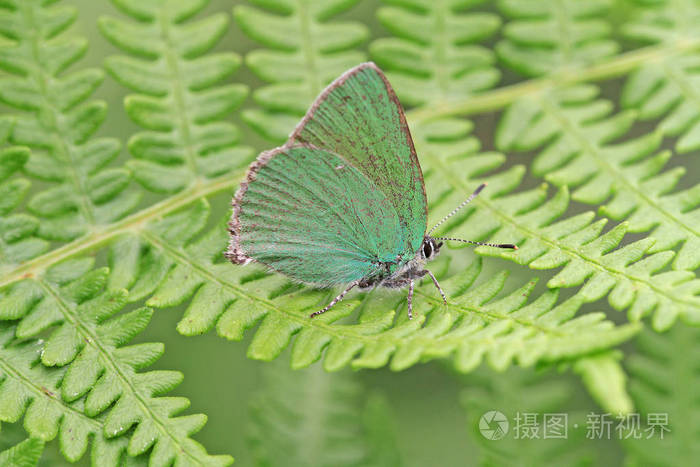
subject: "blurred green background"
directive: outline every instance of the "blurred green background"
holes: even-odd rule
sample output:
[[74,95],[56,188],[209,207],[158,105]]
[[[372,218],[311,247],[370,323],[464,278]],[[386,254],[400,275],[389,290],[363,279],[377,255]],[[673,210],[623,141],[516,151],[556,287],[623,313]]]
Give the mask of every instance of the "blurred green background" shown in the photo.
[[[458,376],[439,363],[429,363],[398,373],[387,370],[363,371],[350,375],[362,386],[361,401],[379,393],[387,402],[402,465],[411,466],[437,465],[446,467],[477,465],[483,442],[474,422],[487,410],[532,412],[532,390],[541,391],[540,386],[530,386],[529,380],[535,370],[520,370],[497,374],[483,368],[471,375]],[[205,427],[196,437],[213,454],[232,453],[238,466],[253,466],[253,458],[246,435],[250,421],[249,403],[267,390],[263,371],[284,371],[288,355],[282,355],[283,365],[257,362],[246,358],[247,341],[230,343],[212,334],[191,338],[180,336],[175,329],[183,309],[157,311],[147,331],[138,337],[138,342],[158,341],[166,343],[166,353],[153,369],[177,369],[185,374],[184,382],[172,395],[186,396],[193,404],[187,413],[204,413],[210,418]],[[102,15],[122,16],[107,0],[63,0],[63,4],[77,6],[80,16],[70,32],[88,37],[90,45],[87,55],[77,67],[98,66],[104,58],[117,52],[98,32],[96,18]],[[108,76],[94,97],[108,101],[110,111],[100,133],[126,140],[139,129],[127,118],[122,105],[126,90]],[[566,396],[556,411],[582,414],[601,411],[585,392],[578,378],[566,370],[560,374],[550,369],[543,388],[561,385]],[[598,465],[614,465],[621,462],[622,452],[615,440],[598,441],[586,440],[584,446]],[[387,35],[373,16],[379,1],[367,0],[340,17],[357,19],[369,26],[373,38]],[[234,24],[218,45],[219,50],[231,50],[243,55],[257,46],[241,33]],[[477,133],[486,149],[490,149],[496,115],[484,115],[477,119]],[[508,281],[510,285],[520,284],[532,275],[529,271],[498,260],[489,260],[488,265],[493,270],[504,267],[515,270]],[[244,133],[243,141],[259,150],[265,149],[267,144],[233,116]],[[244,65],[232,79],[254,88],[262,84]],[[216,11],[231,12],[232,7],[241,1],[213,0],[201,17]],[[53,442],[43,459],[46,465],[65,465]],[[229,204],[228,196],[214,200],[215,209],[223,213]],[[458,260],[467,264],[473,257],[470,251],[462,249]],[[605,93],[618,92],[620,83],[612,82],[604,86]],[[313,398],[303,408],[308,413],[315,411]],[[605,302],[589,304],[591,310],[608,306]],[[532,185],[542,182],[533,179],[526,182]],[[516,78],[506,75],[505,84]],[[3,427],[3,433],[11,433],[10,429]]]

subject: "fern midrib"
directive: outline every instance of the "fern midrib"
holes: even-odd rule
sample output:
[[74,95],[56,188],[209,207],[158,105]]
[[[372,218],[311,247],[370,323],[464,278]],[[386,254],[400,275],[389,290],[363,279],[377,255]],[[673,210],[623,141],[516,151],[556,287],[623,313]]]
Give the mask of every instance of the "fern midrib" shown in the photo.
[[161,38],[165,46],[164,54],[166,63],[168,70],[169,79],[172,84],[172,97],[175,105],[176,117],[178,124],[178,132],[182,142],[186,157],[186,164],[191,173],[195,176],[198,174],[196,160],[189,119],[187,118],[184,86],[179,64],[179,58],[174,51],[174,47],[171,36],[170,27],[171,27],[170,20],[165,7],[161,7],[159,11],[159,21],[161,28]]
[[67,133],[67,129],[63,128],[60,123],[63,119],[62,112],[52,103],[48,92],[47,81],[51,78],[45,71],[40,55],[39,49],[41,41],[39,34],[40,29],[35,20],[33,3],[26,1],[20,1],[21,15],[24,20],[27,33],[29,37],[33,63],[36,72],[32,73],[36,78],[40,90],[44,108],[49,110],[50,114],[49,121],[54,140],[59,146],[63,161],[67,162],[67,167],[71,181],[80,197],[79,209],[83,217],[91,227],[95,224],[93,206],[81,177],[76,169],[77,164],[74,145],[64,140],[62,136]]
[[573,135],[583,149],[584,153],[591,155],[598,166],[613,177],[616,183],[621,183],[627,191],[634,194],[637,198],[642,200],[647,205],[667,219],[670,224],[674,224],[679,228],[696,237],[700,237],[700,232],[696,231],[666,210],[655,200],[646,195],[640,188],[629,181],[623,172],[606,161],[598,145],[591,142],[582,132],[579,126],[573,122],[560,110],[559,106],[552,102],[547,97],[541,99],[544,109],[558,121],[567,133]]
[[461,99],[453,99],[447,102],[441,102],[419,107],[407,112],[407,118],[417,123],[439,118],[453,116],[464,116],[498,110],[525,96],[553,89],[584,82],[603,80],[626,74],[643,64],[650,63],[675,55],[700,48],[700,37],[688,37],[669,44],[646,47],[621,54],[611,59],[592,66],[575,69],[564,70],[549,77],[527,80],[509,86],[505,86]]
[[[693,387],[686,385],[677,383],[682,380],[679,378],[672,381],[677,390],[673,392],[673,397],[666,398],[666,402],[670,399],[671,403],[675,408],[672,413],[679,414],[685,413],[693,407],[697,407],[698,402],[697,393],[697,387]],[[695,374],[693,374],[693,366],[694,360],[685,358],[680,358],[676,355],[672,355],[667,361],[671,361],[672,370],[672,374],[678,374],[689,373],[697,379],[698,371],[696,366],[695,370]],[[685,447],[690,446],[697,445],[697,430],[700,424],[694,428],[690,422],[688,425],[682,429],[673,431],[680,432],[680,439],[677,445]],[[676,341],[675,346],[680,349],[692,349],[697,348],[698,342],[693,340],[694,333],[684,328],[680,334],[680,342]],[[683,418],[681,416],[681,421],[687,421],[691,417]],[[674,423],[672,422],[669,417],[669,423]]]
[[565,63],[570,63],[573,49],[569,32],[571,28],[571,22],[569,21],[569,17],[566,12],[566,8],[563,4],[562,0],[556,0],[554,3],[554,16],[557,26],[559,34],[558,41],[558,50],[562,53]]
[[[324,372],[314,368],[314,371],[308,371],[303,386],[306,393],[301,402],[302,406],[298,413],[303,415],[299,420],[301,425],[299,429],[303,442],[298,444],[300,448],[299,459],[309,466],[316,466],[323,465],[322,459],[318,458],[323,452],[323,440],[324,428],[327,428],[323,415],[324,411],[317,408],[322,407],[335,407],[334,401],[329,396],[331,378]],[[313,390],[313,394],[308,394],[309,387]]]
[[47,394],[48,389],[43,386],[35,384],[34,380],[26,377],[22,371],[16,370],[12,364],[3,358],[3,353],[0,351],[0,368],[7,374],[12,376],[16,381],[20,381],[23,385],[31,390],[37,397],[48,397],[55,403],[61,406],[63,410],[71,413],[82,420],[82,422],[92,426],[95,431],[103,435],[104,424],[97,419],[89,417],[79,410],[64,402],[58,393],[55,398]]
[[[673,302],[679,303],[694,308],[700,308],[700,300],[687,300],[676,296],[672,293],[658,287],[650,280],[646,280],[612,268],[601,263],[594,258],[586,256],[576,250],[544,236],[537,231],[528,228],[520,223],[514,218],[493,206],[488,198],[478,197],[471,201],[478,206],[487,210],[493,216],[500,219],[504,223],[521,232],[528,238],[535,238],[551,248],[564,252],[569,256],[583,261],[598,270],[618,278],[625,278],[633,282],[640,283],[650,288],[660,295],[664,296]],[[466,193],[470,193],[469,189],[460,179],[453,176],[453,174],[445,164],[437,158],[431,158],[431,166],[436,167],[440,170],[442,176],[452,187],[456,187]]]
[[445,64],[447,60],[448,39],[445,33],[445,27],[448,8],[444,0],[435,0],[434,17],[434,30],[438,32],[433,38],[433,44],[436,81],[443,97],[447,99],[449,87],[449,76],[445,68]]
[[297,9],[300,25],[300,31],[301,47],[306,65],[307,74],[309,81],[309,95],[313,98],[321,91],[322,87],[321,81],[319,78],[316,64],[315,57],[317,51],[313,43],[311,36],[311,27],[312,19],[308,7],[308,2],[301,0],[297,0]]
[[[517,324],[525,328],[536,330],[544,334],[548,334],[563,337],[567,335],[559,331],[556,326],[550,328],[541,326],[539,323],[519,318],[489,310],[482,310],[468,307],[458,304],[450,303],[448,298],[448,305],[450,309],[457,309],[467,316],[471,313],[491,319],[490,323],[485,323],[485,326],[494,322],[509,321]],[[443,301],[419,289],[415,289],[415,293],[422,296],[437,306],[443,306]],[[459,325],[456,321],[455,325]],[[448,331],[445,336],[450,332]]]
[[[164,422],[151,409],[131,381],[124,373],[121,367],[113,358],[113,354],[105,348],[97,334],[91,331],[89,326],[81,320],[79,315],[67,304],[51,285],[47,283],[41,278],[36,278],[38,282],[46,294],[50,295],[57,304],[64,317],[82,337],[88,346],[94,347],[98,351],[101,360],[107,371],[117,375],[123,387],[129,390],[133,399],[137,401],[140,411],[149,419],[162,435],[170,439],[173,444],[195,464],[199,463],[196,454],[190,452],[189,446],[185,445],[166,428]],[[124,397],[123,393],[120,397]]]

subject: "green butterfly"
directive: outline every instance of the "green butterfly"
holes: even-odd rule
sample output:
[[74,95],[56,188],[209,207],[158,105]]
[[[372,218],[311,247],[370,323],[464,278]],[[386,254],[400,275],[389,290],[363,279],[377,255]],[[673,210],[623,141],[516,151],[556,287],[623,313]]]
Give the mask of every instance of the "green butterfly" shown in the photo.
[[378,286],[397,288],[408,287],[408,315],[411,319],[414,281],[428,275],[446,302],[446,297],[434,275],[423,266],[437,255],[444,240],[455,240],[480,245],[517,249],[516,245],[484,243],[429,235],[441,224],[478,195],[485,185],[479,186],[473,194],[427,233],[427,204],[423,176],[401,104],[384,73],[371,61],[348,70],[323,91],[283,146],[261,153],[251,166],[233,201],[233,212],[229,227],[231,238],[226,255],[233,263],[241,265],[256,261],[297,281],[319,287],[345,285],[343,292],[311,317],[324,313],[343,298],[354,287],[366,288]]

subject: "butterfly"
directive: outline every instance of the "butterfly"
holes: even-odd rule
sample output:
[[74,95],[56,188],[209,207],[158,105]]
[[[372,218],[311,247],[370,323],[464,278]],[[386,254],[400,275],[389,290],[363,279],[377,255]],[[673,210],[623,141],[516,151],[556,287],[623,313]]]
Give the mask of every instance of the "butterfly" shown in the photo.
[[513,244],[493,244],[431,235],[435,229],[476,197],[485,186],[481,185],[461,204],[431,229],[427,231],[427,202],[423,176],[402,106],[384,73],[371,61],[348,70],[329,85],[318,97],[283,146],[261,153],[251,165],[233,200],[233,213],[229,223],[230,243],[225,255],[233,264],[243,265],[255,261],[296,281],[317,287],[345,286],[343,291],[322,309],[313,313],[311,317],[324,313],[340,301],[353,287],[366,288],[383,287],[408,289],[407,303],[408,317],[412,319],[412,301],[415,281],[429,275],[446,304],[447,299],[436,278],[424,265],[439,253],[444,241],[457,241],[500,248],[518,249]]

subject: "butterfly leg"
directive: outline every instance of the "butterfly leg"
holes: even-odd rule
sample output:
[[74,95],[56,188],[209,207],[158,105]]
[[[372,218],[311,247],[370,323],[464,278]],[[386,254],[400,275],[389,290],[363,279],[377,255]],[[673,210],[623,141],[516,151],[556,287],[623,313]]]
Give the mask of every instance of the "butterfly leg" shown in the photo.
[[409,284],[409,288],[407,300],[408,315],[408,319],[411,320],[413,316],[412,313],[412,303],[414,288],[414,281],[410,280]]
[[345,295],[353,288],[359,284],[359,281],[353,282],[344,290],[327,305],[322,309],[311,314],[310,315],[310,319],[318,315],[323,314],[344,298]]
[[443,301],[446,306],[447,302],[446,296],[433,273],[428,270],[425,270],[432,280],[442,297]]

